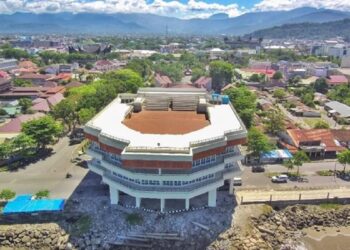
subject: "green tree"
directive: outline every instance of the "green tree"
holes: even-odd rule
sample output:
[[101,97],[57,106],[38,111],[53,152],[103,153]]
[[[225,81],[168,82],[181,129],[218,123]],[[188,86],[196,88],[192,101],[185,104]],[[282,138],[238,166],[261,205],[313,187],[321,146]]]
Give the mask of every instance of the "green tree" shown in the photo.
[[7,58],[13,58],[17,59],[17,60],[30,58],[30,57],[29,53],[24,50],[15,48],[4,48],[0,53],[1,56]]
[[321,78],[317,79],[314,84],[312,85],[315,91],[317,92],[324,93],[324,94],[327,93],[328,87],[327,82],[325,78]]
[[14,86],[19,87],[29,87],[33,86],[31,81],[18,78],[15,78],[13,81]]
[[13,199],[16,195],[17,194],[13,191],[9,189],[3,189],[0,193],[0,199],[7,201]]
[[266,75],[264,74],[252,74],[249,79],[249,81],[254,82],[266,83],[267,79],[266,80]]
[[85,124],[90,120],[93,118],[96,113],[96,112],[95,108],[91,107],[92,108],[83,108],[78,112],[79,120],[80,124]]
[[348,164],[350,164],[350,150],[348,149],[342,152],[337,155],[337,159],[340,164],[343,164],[344,167],[343,172],[345,172],[347,165]]
[[204,69],[197,67],[196,68],[192,68],[192,72],[191,81],[194,82],[200,78],[202,76],[206,76],[206,73]]
[[277,71],[277,73],[276,71],[272,77],[272,79],[279,80],[283,79],[283,73],[281,71]]
[[233,65],[224,61],[216,60],[218,61],[212,61],[209,66],[210,70],[209,74],[212,78],[212,82],[213,88],[215,91],[220,91],[222,87],[231,82],[233,74]]
[[16,154],[24,157],[28,155],[29,154],[31,149],[33,149],[36,145],[36,144],[35,140],[31,137],[23,133],[21,133],[12,140],[12,146],[16,152]]
[[52,112],[52,116],[56,119],[62,120],[64,125],[68,126],[68,131],[71,131],[75,126],[78,120],[78,116],[76,110],[76,106],[77,106],[75,102],[69,99],[65,99],[59,103],[53,108]]
[[313,108],[315,107],[314,100],[314,98],[313,93],[305,92],[307,93],[302,94],[301,99],[302,102],[306,105]]
[[28,113],[28,112],[32,105],[32,103],[31,99],[27,98],[21,98],[20,100],[19,98],[19,103],[18,103],[21,108],[21,111],[24,113]]
[[309,162],[310,161],[309,158],[304,151],[298,151],[298,152],[294,154],[293,158],[287,161],[285,164],[288,169],[294,169],[295,165],[297,168],[297,176],[301,175],[300,174],[300,168],[305,162]]
[[280,109],[275,109],[268,112],[267,117],[266,123],[265,123],[267,131],[271,133],[275,134],[278,132],[283,131],[285,126],[284,121],[284,116]]
[[272,149],[272,147],[266,135],[265,135],[256,128],[252,127],[248,132],[248,151],[254,156],[259,157],[261,153],[266,152]]
[[137,59],[137,58],[129,61],[126,67],[129,69],[133,70],[135,72],[139,73],[140,75],[143,79],[147,79],[151,76],[152,72],[152,64],[150,60],[146,59]]
[[132,70],[128,69],[123,69],[121,70],[113,71],[109,72],[104,75],[103,75],[101,79],[106,83],[110,84],[116,88],[116,92],[119,93],[136,93],[138,89],[138,88],[143,86],[143,81],[140,75]]
[[44,148],[48,145],[52,144],[55,140],[55,138],[59,137],[61,134],[63,130],[61,123],[56,121],[50,116],[44,116],[44,117],[26,122],[22,125],[22,132],[27,135],[34,139],[38,148]]
[[252,125],[255,111],[256,111],[256,95],[245,86],[243,85],[235,88],[231,88],[225,91],[224,94],[228,95],[230,99],[231,102],[237,111],[242,120],[248,129]]
[[9,158],[9,157],[13,155],[13,152],[14,148],[11,142],[5,142],[0,144],[0,158],[1,160],[5,160]]
[[283,99],[287,94],[285,90],[281,89],[276,89],[273,94],[274,97],[278,99]]
[[313,127],[315,129],[329,129],[330,127],[328,123],[327,122],[323,120],[320,120],[316,122]]

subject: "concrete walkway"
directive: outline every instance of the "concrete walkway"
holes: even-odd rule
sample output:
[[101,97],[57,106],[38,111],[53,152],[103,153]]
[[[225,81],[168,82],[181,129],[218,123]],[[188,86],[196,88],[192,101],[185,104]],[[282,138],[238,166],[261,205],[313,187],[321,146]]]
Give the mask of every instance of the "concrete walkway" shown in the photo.
[[[88,169],[83,168],[72,163],[71,162],[72,155],[78,146],[78,145],[69,146],[69,139],[66,137],[60,140],[57,144],[53,146],[53,155],[37,162],[29,165],[24,169],[19,169],[13,172],[0,172],[0,190],[7,188],[13,190],[18,194],[35,194],[38,190],[47,189],[50,191],[50,197],[61,198],[68,198],[80,183],[87,173]],[[66,175],[68,172],[72,174],[72,178],[66,179]]]
[[326,202],[327,199],[333,199],[334,197],[343,198],[350,198],[350,188],[340,188],[336,189],[332,189],[312,190],[292,190],[280,191],[272,190],[266,191],[262,190],[258,191],[259,190],[251,191],[236,191],[236,199],[239,204],[246,202],[257,202],[255,203],[274,201],[289,201],[308,200],[325,199]]

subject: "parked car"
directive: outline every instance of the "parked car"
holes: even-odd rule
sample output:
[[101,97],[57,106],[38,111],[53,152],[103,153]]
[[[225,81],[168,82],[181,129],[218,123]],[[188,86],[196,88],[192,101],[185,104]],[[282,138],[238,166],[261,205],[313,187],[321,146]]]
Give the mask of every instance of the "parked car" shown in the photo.
[[252,172],[264,172],[265,170],[265,168],[263,166],[259,165],[256,165],[252,166]]
[[280,175],[276,176],[272,176],[271,181],[275,183],[287,183],[288,179],[288,176],[286,175]]
[[233,185],[236,186],[241,186],[242,184],[242,178],[238,177],[234,177],[233,181]]

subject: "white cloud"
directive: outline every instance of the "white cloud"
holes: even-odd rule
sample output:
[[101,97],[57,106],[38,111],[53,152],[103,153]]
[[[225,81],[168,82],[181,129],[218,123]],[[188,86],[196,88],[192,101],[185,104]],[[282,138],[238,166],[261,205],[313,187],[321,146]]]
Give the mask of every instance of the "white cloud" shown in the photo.
[[129,13],[133,12],[138,13],[150,13],[169,16],[174,16],[183,18],[202,17],[207,17],[216,13],[226,13],[232,17],[236,16],[242,13],[242,9],[236,4],[225,5],[217,3],[207,3],[200,0],[190,0],[186,3],[182,3],[174,0],[173,1],[155,0],[151,3],[149,3],[145,0],[63,0],[0,0],[0,13],[27,12],[41,13],[46,12],[71,12],[78,13],[83,12],[106,13],[117,13],[115,12]]
[[345,10],[350,11],[350,1],[348,0],[262,0],[260,3],[256,4],[254,9],[257,10],[265,11],[278,10],[288,10],[302,7],[306,7],[323,8],[337,10]]

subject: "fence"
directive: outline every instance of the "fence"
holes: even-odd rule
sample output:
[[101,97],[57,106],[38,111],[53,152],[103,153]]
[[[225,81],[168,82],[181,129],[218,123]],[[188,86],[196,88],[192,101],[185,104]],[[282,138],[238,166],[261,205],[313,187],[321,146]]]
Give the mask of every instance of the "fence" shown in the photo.
[[237,203],[242,204],[254,204],[265,203],[273,205],[280,205],[303,204],[315,204],[333,202],[350,203],[350,189],[334,189],[332,190],[307,190],[303,191],[299,190],[291,191],[268,191],[264,192],[250,191],[237,191],[236,194]]

